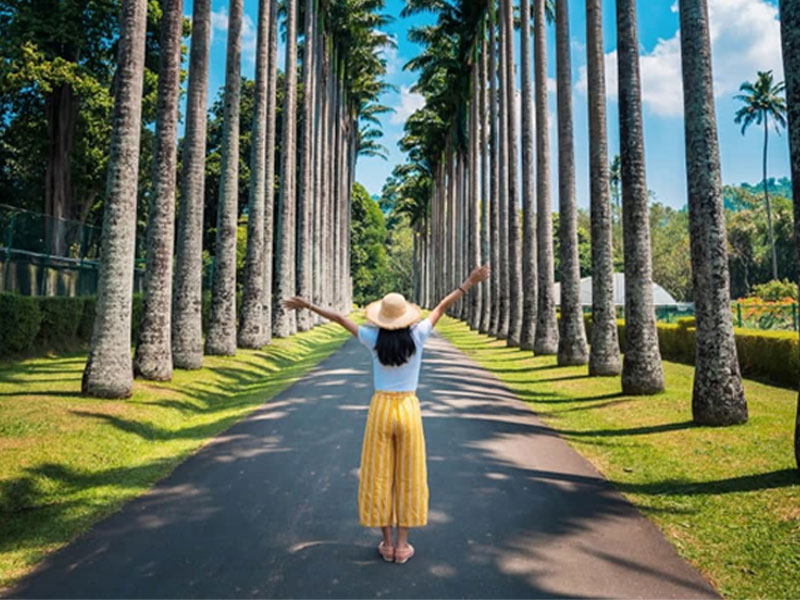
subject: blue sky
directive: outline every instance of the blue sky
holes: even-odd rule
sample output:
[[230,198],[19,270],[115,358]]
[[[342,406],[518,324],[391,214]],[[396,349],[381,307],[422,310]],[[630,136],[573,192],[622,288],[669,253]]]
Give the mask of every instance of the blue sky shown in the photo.
[[[732,120],[739,103],[732,99],[742,81],[755,79],[757,71],[772,69],[779,81],[782,77],[777,0],[709,0],[717,117],[721,150],[723,183],[758,182],[761,178],[762,131],[751,128],[744,137]],[[658,201],[679,208],[685,204],[686,193],[680,61],[679,21],[676,0],[639,0],[639,20],[648,187],[655,191]],[[397,147],[405,119],[423,100],[411,91],[416,78],[415,73],[403,71],[402,66],[420,50],[407,39],[408,27],[431,21],[429,14],[400,19],[404,0],[387,0],[386,12],[395,18],[386,30],[397,39],[397,48],[387,53],[389,71],[386,79],[398,88],[398,92],[387,92],[381,101],[397,111],[384,117],[384,144],[389,150],[389,160],[363,158],[359,160],[357,178],[373,194],[378,194],[394,165],[405,159]],[[588,208],[588,130],[585,82],[585,25],[583,0],[570,0],[576,148],[577,192],[579,205]],[[612,156],[618,149],[614,0],[604,0],[604,36],[608,92],[609,146]],[[215,0],[209,98],[210,103],[224,83],[227,1]],[[245,0],[245,24],[243,34],[242,72],[249,77],[253,76],[257,0]],[[557,190],[557,148],[555,136],[555,63],[554,28],[548,26],[548,66],[551,79],[550,114],[553,190]],[[770,176],[789,176],[788,144],[785,132],[779,137],[771,131],[769,156]],[[191,0],[186,1],[185,13],[191,15]]]

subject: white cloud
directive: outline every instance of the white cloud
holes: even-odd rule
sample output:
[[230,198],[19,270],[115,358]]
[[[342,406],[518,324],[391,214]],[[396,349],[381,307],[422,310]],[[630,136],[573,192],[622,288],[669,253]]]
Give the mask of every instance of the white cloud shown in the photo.
[[[777,8],[765,0],[709,0],[709,15],[715,95],[719,97],[734,94],[743,80],[754,79],[757,71],[772,69],[777,79],[782,79],[783,75],[780,45],[780,30]],[[679,30],[673,37],[666,40],[661,39],[650,52],[641,54],[640,59],[643,104],[650,110],[661,116],[681,116],[683,111],[680,35]],[[614,51],[605,55],[607,95],[610,99],[617,99],[617,55]],[[584,95],[587,90],[587,74],[585,65],[580,68],[576,89]],[[677,12],[677,3],[671,9]]]
[[[257,32],[255,24],[250,16],[244,12],[243,17],[241,33],[241,56],[250,63],[254,65],[257,40]],[[227,35],[229,16],[226,8],[223,4],[217,11],[212,11],[211,16],[211,41],[213,44],[215,31],[221,32],[225,35]]]
[[[386,77],[391,77],[402,71],[403,65],[399,56],[398,51],[396,46],[387,46],[382,48],[380,52],[381,56],[386,60]],[[397,36],[390,36],[397,43]]]
[[415,92],[411,91],[411,86],[401,85],[400,87],[399,104],[393,107],[395,111],[390,118],[390,122],[394,124],[403,124],[410,115],[418,109],[423,107],[425,103],[423,96]]

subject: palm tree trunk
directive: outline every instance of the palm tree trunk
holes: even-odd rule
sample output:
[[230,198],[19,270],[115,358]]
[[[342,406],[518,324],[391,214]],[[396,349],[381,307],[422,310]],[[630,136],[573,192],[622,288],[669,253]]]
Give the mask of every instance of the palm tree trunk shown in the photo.
[[522,225],[523,229],[522,240],[522,283],[523,287],[520,347],[526,350],[533,350],[535,337],[537,302],[537,278],[535,216],[536,212],[535,201],[533,110],[530,35],[530,2],[524,1],[520,3],[520,12],[522,108],[521,122],[522,132]]
[[589,364],[589,373],[594,376],[617,375],[621,372],[618,335],[613,293],[613,270],[609,168],[607,148],[606,95],[603,39],[602,34],[602,0],[586,0],[587,24],[587,58],[591,199],[592,316],[592,321]]
[[537,276],[538,280],[537,293],[537,321],[535,333],[534,350],[535,354],[556,354],[558,349],[558,325],[555,312],[554,289],[554,268],[550,171],[549,126],[547,80],[547,50],[545,0],[534,0],[534,60],[536,107],[537,168]]
[[509,87],[506,82],[509,70],[507,66],[508,56],[506,51],[507,23],[505,16],[504,5],[505,0],[499,0],[499,41],[498,45],[499,67],[498,85],[499,91],[499,193],[498,198],[499,202],[498,221],[499,227],[500,267],[500,290],[499,303],[500,307],[497,336],[502,339],[508,338],[509,322],[510,285],[509,262],[509,219],[508,212],[510,204],[508,195],[509,189],[508,169],[510,160],[509,155],[508,115],[509,109],[513,110],[513,99],[508,98]]
[[179,206],[172,316],[172,351],[174,367],[184,369],[197,369],[202,366],[203,354],[202,319],[202,250],[206,140],[208,75],[211,22],[211,0],[194,0],[193,9],[188,89],[186,107],[186,131],[184,141],[181,189],[181,200]]
[[500,185],[499,174],[500,163],[499,146],[500,131],[497,80],[498,69],[496,33],[496,8],[495,1],[491,0],[489,15],[489,71],[487,76],[490,81],[489,116],[491,133],[490,164],[490,214],[491,224],[490,231],[491,263],[494,267],[490,275],[492,306],[489,329],[488,333],[494,337],[499,337],[500,321],[500,288],[501,270],[500,266],[499,211],[499,189]]
[[222,151],[222,168],[220,180],[212,293],[208,332],[206,336],[205,353],[213,355],[236,355],[236,260],[238,213],[239,116],[240,112],[240,89],[241,85],[240,64],[242,9],[242,0],[231,0],[228,29]]
[[275,178],[275,148],[277,121],[277,76],[278,58],[277,53],[278,39],[278,0],[269,0],[270,12],[269,44],[268,95],[266,122],[265,200],[264,205],[264,241],[262,309],[263,323],[263,344],[271,343],[273,325],[272,307],[273,297],[274,239]]
[[[796,280],[800,283],[800,0],[780,0],[780,17],[785,78],[792,186],[793,186],[794,232],[797,271]],[[800,395],[798,395],[794,440],[795,460],[798,470],[800,470]]]
[[277,212],[276,275],[276,297],[273,304],[274,319],[273,335],[277,337],[287,337],[296,331],[295,311],[286,309],[281,305],[281,300],[294,296],[296,292],[294,253],[295,236],[296,156],[295,140],[296,136],[297,70],[297,0],[287,0],[286,36],[285,89],[283,115],[281,160],[281,182]]
[[[319,18],[315,10],[314,35],[315,39],[314,50],[316,57],[314,62],[316,74],[315,79],[316,84],[315,103],[315,133],[313,165],[314,190],[312,195],[314,204],[312,244],[313,274],[312,289],[312,302],[318,306],[322,306],[322,246],[319,242],[322,238],[322,214],[323,210],[322,195],[322,166],[324,131],[324,120],[323,97],[325,93],[325,81],[323,77],[322,63],[323,41],[320,31]],[[317,313],[312,313],[312,318],[315,325],[321,323],[321,318]]]
[[[482,194],[479,189],[480,162],[479,158],[480,146],[479,134],[481,129],[479,108],[481,95],[480,73],[477,63],[473,66],[471,79],[472,85],[471,111],[470,116],[471,126],[470,145],[471,153],[470,176],[470,193],[467,198],[470,208],[470,254],[466,266],[467,271],[481,264],[481,220],[480,211]],[[477,285],[470,297],[469,311],[470,327],[474,330],[479,330],[482,313],[482,299],[483,285]]]
[[[487,111],[489,102],[487,78],[488,74],[486,32],[482,29],[481,36],[480,61],[479,65],[480,93],[480,106],[478,114],[480,129],[481,206],[481,263],[485,264],[491,260],[490,234],[491,226],[489,205],[491,196],[489,189],[489,130],[487,118]],[[489,331],[491,315],[491,305],[493,301],[491,294],[491,285],[489,280],[485,280],[481,285],[481,310],[479,326],[479,331],[484,334]]]
[[133,364],[134,374],[147,379],[168,380],[172,377],[171,325],[172,267],[174,244],[174,227],[178,107],[180,91],[180,73],[183,9],[181,0],[166,0],[161,24],[158,90],[158,108],[156,128],[156,145],[153,162],[153,191],[147,229],[147,250],[144,289],[144,305]]
[[[300,165],[300,187],[297,206],[297,254],[296,269],[298,294],[304,298],[309,298],[311,293],[311,261],[310,252],[312,244],[310,227],[312,215],[312,162],[313,111],[315,91],[313,56],[314,57],[313,23],[315,18],[314,0],[305,0],[304,38],[305,44],[303,62],[303,126],[301,144],[302,160]],[[296,315],[298,331],[308,331],[312,326],[311,311],[301,308]]]
[[772,218],[770,201],[768,189],[767,170],[768,144],[768,115],[765,114],[763,123],[764,129],[764,141],[762,165],[763,167],[763,184],[768,223],[769,241],[771,250],[772,262],[772,276],[773,280],[778,280],[777,259],[776,248],[775,244]]
[[513,4],[512,0],[505,0],[506,33],[505,40],[507,102],[508,174],[508,254],[509,300],[507,346],[519,346],[520,342],[523,310],[523,296],[521,262],[519,201],[518,184],[518,144],[517,140],[516,105]]
[[588,350],[580,294],[580,271],[577,229],[577,210],[575,194],[575,176],[572,83],[568,0],[557,0],[556,11],[557,88],[559,181],[559,226],[561,282],[560,325],[557,353],[558,365],[582,365],[588,363]]
[[622,375],[622,389],[625,394],[653,394],[664,390],[664,380],[653,301],[653,291],[648,196],[646,180],[639,64],[636,0],[617,0],[618,80],[623,227],[623,236],[625,279],[625,345]]
[[707,5],[705,0],[679,0],[681,39],[690,232],[690,244],[696,317],[696,353],[692,408],[694,420],[697,424],[720,425],[739,423],[747,421],[747,408],[733,333],[730,299],[726,231],[723,213],[718,141],[712,83],[712,70]]
[[131,342],[131,300],[135,243],[135,225],[141,122],[141,105],[143,85],[146,25],[146,2],[142,0],[123,0],[120,21],[120,37],[118,47],[117,85],[111,138],[105,206],[103,217],[101,259],[98,276],[98,296],[90,350],[82,377],[82,393],[90,396],[113,398],[122,398],[132,395],[133,373],[130,348]]
[[266,121],[268,98],[269,20],[270,15],[269,0],[260,0],[259,7],[256,60],[254,101],[251,143],[250,185],[248,207],[247,240],[242,299],[242,307],[238,335],[238,346],[244,348],[260,348],[264,343],[264,321],[262,313],[264,284],[264,228],[266,141]]

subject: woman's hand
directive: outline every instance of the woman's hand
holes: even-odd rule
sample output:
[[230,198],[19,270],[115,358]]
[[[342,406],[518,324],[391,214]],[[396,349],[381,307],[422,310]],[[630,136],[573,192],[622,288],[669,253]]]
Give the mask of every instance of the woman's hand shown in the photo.
[[490,266],[488,262],[487,264],[475,268],[471,273],[468,278],[468,282],[472,285],[476,284],[485,280],[489,277],[490,273]]
[[282,304],[284,308],[291,310],[301,309],[305,309],[310,307],[310,303],[298,296],[296,296],[290,299],[283,300]]

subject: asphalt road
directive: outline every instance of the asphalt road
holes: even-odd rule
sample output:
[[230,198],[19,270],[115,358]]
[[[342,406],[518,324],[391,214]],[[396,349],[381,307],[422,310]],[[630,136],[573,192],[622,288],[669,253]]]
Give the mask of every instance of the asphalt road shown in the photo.
[[107,598],[248,597],[309,598],[578,598],[671,598],[720,597],[705,579],[677,555],[664,536],[607,482],[600,473],[543,423],[496,379],[434,333],[426,345],[419,391],[426,440],[430,496],[429,525],[409,530],[417,554],[406,564],[385,563],[378,554],[379,530],[363,528],[358,521],[357,494],[361,444],[372,389],[369,353],[354,338],[298,382],[200,450],[149,491],[52,556],[8,594],[12,597]]

